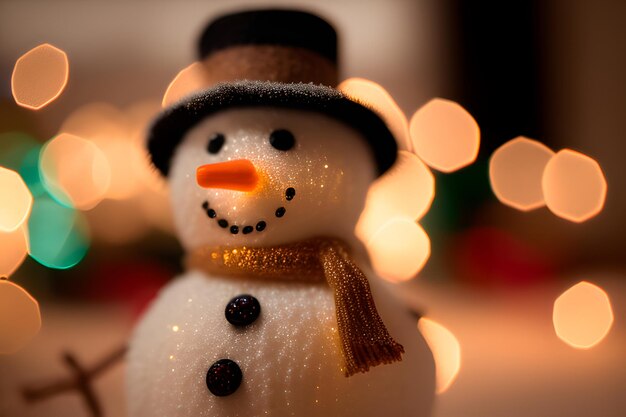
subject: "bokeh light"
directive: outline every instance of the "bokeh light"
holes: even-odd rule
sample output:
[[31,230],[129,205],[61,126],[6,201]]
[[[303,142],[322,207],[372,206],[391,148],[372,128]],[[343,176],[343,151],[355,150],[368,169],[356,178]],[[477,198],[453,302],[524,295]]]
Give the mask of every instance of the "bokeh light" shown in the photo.
[[69,73],[69,62],[65,52],[49,44],[43,44],[32,49],[20,57],[15,64],[11,80],[12,93],[17,105],[35,110],[41,109],[59,97],[67,84]]
[[411,219],[403,218],[393,218],[381,227],[366,244],[367,250],[374,270],[381,278],[393,282],[405,281],[415,277],[425,264],[430,256],[430,240],[424,229]]
[[60,131],[77,136],[92,142],[102,151],[110,167],[110,183],[104,197],[114,199],[124,199],[130,197],[139,190],[140,183],[137,167],[144,166],[145,152],[131,139],[129,129],[127,116],[118,109],[106,103],[91,103],[80,108],[69,116],[62,125]]
[[542,176],[547,163],[554,154],[549,148],[537,141],[521,136],[507,142],[496,150],[491,157],[489,167],[489,176],[492,189],[498,200],[504,204],[523,211],[529,211],[545,205],[542,188]]
[[462,107],[456,103],[445,99],[435,98],[417,110],[411,118],[409,126],[414,151],[424,162],[434,169],[447,173],[455,171],[474,162],[477,156],[480,144],[480,133],[478,125],[472,116]]
[[37,147],[30,150],[25,156],[19,169],[19,172],[34,198],[46,193],[45,187],[43,186],[39,169],[39,162],[42,145],[38,145]]
[[409,139],[408,122],[406,116],[390,94],[380,85],[370,80],[359,78],[350,78],[340,83],[336,88],[354,100],[361,103],[377,112],[385,121],[396,138],[400,150],[411,150],[411,144]]
[[554,303],[553,322],[557,336],[568,345],[581,349],[588,349],[600,343],[607,335],[613,323],[614,319],[611,303],[606,292],[597,286],[583,280],[569,289],[559,296]]
[[418,322],[418,328],[425,339],[431,350],[435,362],[436,370],[436,392],[440,394],[446,391],[453,383],[456,379],[460,371],[461,365],[461,349],[460,344],[452,332],[440,324],[428,318],[422,317]]
[[110,168],[107,160],[103,153],[93,143],[73,135],[62,133],[51,140],[42,149],[40,160],[40,170],[44,185],[49,193],[58,201],[66,206],[86,210],[92,208],[102,200],[109,186],[110,180]]
[[28,187],[33,196],[38,196],[45,192],[41,183],[39,173],[39,154],[41,147],[41,143],[25,133],[19,132],[7,132],[0,134],[0,166],[13,170],[18,172]]
[[16,352],[26,345],[39,331],[41,324],[41,317],[38,303],[31,295],[18,285],[4,279],[0,279],[0,354],[11,354]]
[[601,168],[597,162],[588,156],[572,150],[566,149],[560,151],[549,160],[543,173],[542,186],[544,196],[547,207],[556,215],[573,222],[583,222],[595,216],[601,212],[604,206],[607,190],[607,183]]
[[72,267],[82,260],[86,253],[89,245],[89,237],[87,224],[82,214],[71,208],[65,207],[46,195],[35,199],[28,225],[30,248],[30,256],[46,267],[58,269],[66,269]]
[[162,107],[167,107],[175,103],[184,97],[195,92],[208,87],[209,83],[206,67],[201,62],[195,62],[180,71],[170,83],[167,88],[162,100]]
[[26,220],[31,210],[33,197],[28,189],[21,176],[16,172],[0,166],[0,200],[2,203],[0,206],[0,231],[9,232],[13,231],[20,227]]
[[31,136],[21,132],[7,132],[0,134],[0,166],[19,172],[20,167],[30,151],[33,149],[39,148],[40,144],[34,139]]
[[24,223],[21,227],[11,232],[0,232],[0,277],[9,277],[22,263],[28,252],[28,242],[26,229],[26,225]]
[[355,232],[360,239],[365,242],[391,218],[400,216],[418,220],[429,210],[435,195],[435,179],[430,170],[415,154],[405,151],[400,151],[396,162],[393,167],[371,185],[368,191],[365,207],[357,225]]

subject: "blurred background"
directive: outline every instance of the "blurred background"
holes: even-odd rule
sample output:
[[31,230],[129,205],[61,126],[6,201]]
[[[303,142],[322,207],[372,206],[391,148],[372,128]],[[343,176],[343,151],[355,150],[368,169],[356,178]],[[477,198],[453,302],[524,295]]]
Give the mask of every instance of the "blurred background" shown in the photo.
[[[196,60],[196,40],[207,22],[218,15],[243,8],[279,6],[310,10],[330,20],[339,32],[341,78],[364,77],[384,86],[408,117],[435,96],[456,101],[473,115],[481,129],[481,147],[476,163],[450,174],[435,173],[437,195],[428,214],[420,222],[431,240],[431,258],[415,280],[395,285],[394,290],[415,309],[442,324],[456,336],[461,348],[461,364],[455,382],[438,395],[434,416],[622,416],[626,401],[621,391],[626,384],[626,286],[625,282],[626,186],[623,159],[626,149],[626,3],[618,0],[477,2],[457,0],[227,1],[66,1],[0,0],[0,164],[20,172],[35,199],[29,223],[31,254],[9,279],[29,291],[40,303],[44,325],[36,339],[15,355],[0,356],[0,416],[87,415],[80,396],[69,394],[27,407],[17,391],[26,383],[66,374],[59,352],[70,348],[86,363],[91,363],[126,340],[138,315],[161,286],[181,271],[181,250],[174,235],[165,186],[147,166],[141,147],[143,129],[158,111],[166,87],[179,71]],[[525,213],[500,203],[490,189],[489,158],[499,146],[520,135],[536,139],[556,151],[567,147],[591,156],[601,165],[609,187],[604,211],[580,225],[554,216],[545,207]],[[111,186],[97,206],[79,211],[60,204],[46,193],[36,170],[41,146],[62,131],[87,136],[97,127],[105,156],[112,158]],[[552,318],[554,300],[582,279],[604,289],[612,302],[614,322],[607,336],[594,348],[581,350],[569,346],[556,336]],[[69,82],[62,96],[37,112],[17,106],[11,94],[11,75],[17,58],[41,43],[49,43],[67,52],[70,66]],[[121,365],[94,384],[109,416],[124,416]]]

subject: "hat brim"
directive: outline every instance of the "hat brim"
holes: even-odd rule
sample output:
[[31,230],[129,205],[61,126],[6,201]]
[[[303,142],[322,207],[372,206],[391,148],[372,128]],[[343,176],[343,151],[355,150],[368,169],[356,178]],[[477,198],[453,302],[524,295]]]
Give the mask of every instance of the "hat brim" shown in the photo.
[[394,136],[380,117],[374,112],[363,105],[352,100],[336,89],[322,85],[286,83],[263,81],[239,81],[219,84],[182,101],[167,109],[156,119],[149,132],[147,146],[153,164],[164,176],[168,175],[171,158],[176,148],[189,130],[206,117],[223,110],[235,108],[272,107],[295,109],[315,112],[327,115],[343,122],[362,134],[370,147],[380,175],[389,169],[396,160],[397,146]]

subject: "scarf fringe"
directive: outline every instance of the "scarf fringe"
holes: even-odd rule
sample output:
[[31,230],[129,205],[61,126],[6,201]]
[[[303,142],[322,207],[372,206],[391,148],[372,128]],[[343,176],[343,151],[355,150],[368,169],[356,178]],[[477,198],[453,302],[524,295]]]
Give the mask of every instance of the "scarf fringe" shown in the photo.
[[337,323],[340,336],[345,365],[344,373],[346,377],[359,373],[369,372],[370,367],[401,361],[404,348],[391,337],[377,311],[367,278],[351,259],[344,246],[339,244],[335,241],[331,241],[321,249],[320,255],[326,278],[329,284],[334,291]]

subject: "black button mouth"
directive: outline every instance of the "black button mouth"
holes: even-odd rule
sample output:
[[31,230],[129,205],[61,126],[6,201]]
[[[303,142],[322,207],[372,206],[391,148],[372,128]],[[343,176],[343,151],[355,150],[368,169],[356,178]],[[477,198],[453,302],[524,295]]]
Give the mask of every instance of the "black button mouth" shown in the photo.
[[[263,220],[259,220],[254,226],[249,224],[239,225],[233,224],[224,218],[218,218],[218,214],[215,209],[210,207],[209,200],[204,200],[201,205],[202,209],[206,214],[208,218],[215,220],[220,227],[229,231],[232,235],[236,235],[240,232],[245,235],[247,235],[255,231],[260,232],[264,231],[268,224]],[[292,201],[296,194],[295,188],[290,187],[285,190],[285,199],[288,203]],[[284,206],[280,206],[275,210],[274,214],[276,218],[280,218],[284,217],[287,211]]]

